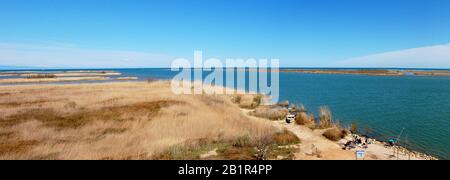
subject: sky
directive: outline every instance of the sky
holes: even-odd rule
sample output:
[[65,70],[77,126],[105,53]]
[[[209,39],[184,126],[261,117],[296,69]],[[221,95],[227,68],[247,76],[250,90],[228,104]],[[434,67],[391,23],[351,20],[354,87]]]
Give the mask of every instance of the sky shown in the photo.
[[288,67],[405,67],[450,68],[450,1],[446,0],[125,0],[0,0],[0,65],[9,66],[72,68],[169,67],[172,60],[179,58],[192,59],[195,50],[203,51],[205,58],[273,58],[280,59],[281,66]]

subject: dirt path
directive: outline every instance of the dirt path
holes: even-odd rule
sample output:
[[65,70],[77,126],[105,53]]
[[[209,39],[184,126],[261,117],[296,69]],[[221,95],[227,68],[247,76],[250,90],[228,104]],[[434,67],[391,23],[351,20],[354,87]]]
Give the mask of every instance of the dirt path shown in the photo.
[[[346,151],[342,150],[338,144],[334,142],[330,141],[322,136],[322,131],[318,130],[314,131],[308,128],[303,126],[299,126],[294,123],[288,124],[284,121],[272,121],[272,125],[281,129],[285,128],[290,131],[297,135],[301,141],[300,150],[296,155],[295,159],[300,160],[350,160],[355,159],[354,152],[350,151]],[[249,110],[242,109],[243,113],[249,118],[254,120],[265,121],[269,121],[266,119],[260,118],[248,115]]]
[[297,125],[295,123],[289,124],[283,121],[277,121],[273,124],[281,128],[285,128],[297,135],[301,140],[300,152],[296,154],[296,159],[303,160],[303,159],[308,160],[352,160],[356,158],[353,152],[349,151],[342,150],[338,144],[327,139],[322,136],[323,130],[316,130],[314,131],[306,127]]
[[[345,138],[339,142],[334,142],[329,140],[322,136],[324,130],[312,130],[307,127],[298,125],[294,123],[288,124],[284,121],[271,121],[272,125],[281,129],[286,129],[292,132],[298,136],[301,140],[300,151],[296,155],[296,160],[356,160],[356,150],[364,150],[366,153],[364,160],[369,160],[416,160],[425,160],[425,157],[417,157],[406,152],[399,152],[398,157],[394,156],[394,149],[391,147],[386,147],[380,142],[375,142],[374,144],[370,144],[367,149],[358,148],[351,150],[342,150],[340,143],[346,142]],[[269,121],[269,120],[248,115],[251,110],[242,109],[243,114],[244,114],[249,118],[253,120],[262,121]]]

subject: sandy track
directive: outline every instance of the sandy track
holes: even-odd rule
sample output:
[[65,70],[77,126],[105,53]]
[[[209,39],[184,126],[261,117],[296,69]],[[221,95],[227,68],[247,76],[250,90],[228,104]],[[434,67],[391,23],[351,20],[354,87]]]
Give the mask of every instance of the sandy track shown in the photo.
[[[357,150],[364,150],[361,148],[350,150],[343,150],[340,144],[345,142],[345,139],[338,142],[334,142],[329,140],[322,136],[324,130],[312,130],[307,127],[298,125],[294,123],[288,124],[284,121],[270,121],[273,126],[279,129],[286,129],[292,132],[299,137],[301,141],[300,150],[295,157],[296,160],[356,160],[356,154],[355,154]],[[416,157],[405,152],[398,153],[398,157],[394,156],[394,149],[391,147],[385,147],[381,142],[377,142],[369,145],[367,149],[364,149],[366,152],[365,160],[427,160],[423,157]],[[255,120],[264,121],[269,121],[269,120],[248,115],[251,110],[242,109],[243,114],[244,114],[251,119]],[[350,135],[348,139],[352,136]]]

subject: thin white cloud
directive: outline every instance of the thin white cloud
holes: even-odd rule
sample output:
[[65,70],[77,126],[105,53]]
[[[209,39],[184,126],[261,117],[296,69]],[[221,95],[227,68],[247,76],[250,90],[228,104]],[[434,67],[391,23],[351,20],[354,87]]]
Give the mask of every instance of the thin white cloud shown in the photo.
[[170,67],[170,63],[172,58],[166,55],[155,54],[143,52],[131,51],[94,50],[89,50],[71,46],[55,45],[29,44],[0,43],[0,65],[11,66],[41,67],[56,68],[119,68],[142,67]]
[[379,68],[383,67],[388,68],[450,68],[450,44],[443,44],[445,45],[440,45],[417,48],[383,53],[353,58],[336,63],[336,66],[343,67],[360,67]]

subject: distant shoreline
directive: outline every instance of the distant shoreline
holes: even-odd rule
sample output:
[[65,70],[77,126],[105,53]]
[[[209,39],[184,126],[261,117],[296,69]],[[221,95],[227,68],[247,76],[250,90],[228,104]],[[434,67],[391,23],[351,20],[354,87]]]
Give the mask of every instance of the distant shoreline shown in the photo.
[[[446,76],[450,76],[450,69],[424,68],[298,68],[282,67],[277,69],[278,72],[289,73],[321,74],[333,74],[356,75],[383,76]],[[0,69],[0,78],[9,75],[29,73],[57,73],[62,74],[78,72],[85,73],[105,72],[110,73],[115,73],[114,71],[138,69],[165,69],[170,70],[170,68],[108,68],[100,69],[102,68],[70,69],[53,69],[49,68],[49,69],[6,69]],[[245,68],[245,70],[253,71],[258,69],[252,68]],[[259,69],[259,71],[267,71],[267,69]],[[226,67],[223,69],[235,69]],[[243,68],[235,68],[239,70],[243,70]],[[191,68],[194,69],[201,69],[199,68]]]
[[[301,69],[308,70],[412,70],[425,71],[442,70],[446,70],[450,71],[450,68],[412,68],[392,67],[279,67],[280,70],[303,70]],[[129,67],[125,68],[0,68],[0,72],[9,71],[109,71],[129,69],[131,70],[136,69],[171,69],[171,67]],[[224,67],[225,69],[229,69],[234,68],[232,67]],[[192,67],[192,69],[200,69],[198,68]],[[234,67],[238,69],[242,67]],[[249,69],[254,69],[253,67]]]
[[405,76],[409,75],[420,76],[450,76],[450,70],[415,70],[387,69],[280,69],[280,72],[295,73],[318,74],[336,74],[359,75],[382,76]]
[[103,70],[104,71],[92,70],[76,70],[69,71],[65,70],[43,71],[32,71],[29,70],[25,71],[12,71],[0,72],[0,85],[22,84],[35,83],[53,83],[74,82],[95,81],[102,81],[115,80],[119,81],[134,80],[138,80],[138,78],[136,77],[121,76],[123,73],[113,71],[109,71]]

